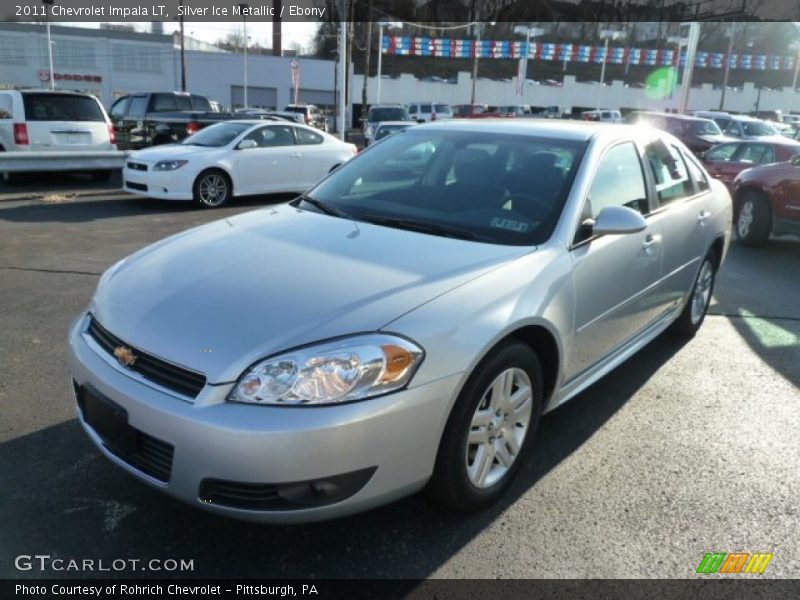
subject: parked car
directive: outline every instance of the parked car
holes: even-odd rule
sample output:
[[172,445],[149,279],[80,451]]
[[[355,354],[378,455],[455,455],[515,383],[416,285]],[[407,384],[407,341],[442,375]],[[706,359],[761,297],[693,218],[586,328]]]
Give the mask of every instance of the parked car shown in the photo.
[[448,119],[453,118],[453,111],[449,104],[425,102],[413,103],[408,105],[408,112],[411,118],[420,122],[430,122],[439,119]]
[[284,112],[289,112],[298,113],[302,115],[306,125],[314,127],[322,131],[327,132],[328,130],[328,124],[327,119],[322,111],[314,105],[310,104],[290,104],[284,108]]
[[603,109],[601,110],[595,110],[583,111],[581,114],[581,119],[585,121],[595,121],[604,122],[619,123],[623,121],[620,111],[616,110],[611,110]]
[[488,112],[489,108],[487,104],[463,104],[461,105],[457,105],[453,107],[453,118],[483,118],[492,115]]
[[800,115],[794,114],[784,114],[782,118],[783,122],[791,126],[795,126],[800,125]]
[[735,225],[738,240],[743,244],[753,246],[765,244],[771,235],[800,234],[800,156],[794,156],[791,160],[757,167],[741,171],[732,184],[734,201]]
[[416,125],[416,123],[412,121],[384,121],[379,123],[378,123],[373,133],[373,136],[371,142],[376,142],[394,133],[407,129]]
[[751,117],[740,115],[732,115],[730,120],[724,130],[725,135],[746,140],[762,140],[779,138],[779,133],[767,122]]
[[690,114],[696,117],[710,119],[714,121],[720,128],[724,132],[734,116],[729,113],[724,111],[708,111],[694,111]]
[[214,111],[208,99],[199,95],[182,92],[149,92],[123,96],[112,104],[109,113],[115,129],[118,147],[123,150],[135,150],[147,147],[177,142],[211,124],[231,119],[234,115]]
[[791,160],[793,156],[800,155],[800,143],[790,140],[786,140],[782,142],[762,142],[758,141],[744,142],[736,142],[721,144],[704,153],[701,159],[709,173],[714,177],[720,180],[731,190],[735,178],[742,171],[756,166]]
[[[100,103],[94,96],[82,93],[44,90],[0,90],[0,152],[33,152],[50,151],[87,152],[116,150],[114,131],[108,116]],[[110,175],[110,169],[94,169],[90,171],[95,180],[107,180]],[[3,179],[10,184],[18,179],[18,173],[1,172]],[[84,169],[77,167],[78,172]]]
[[235,196],[285,192],[300,192],[310,187],[330,171],[356,154],[355,146],[305,125],[251,120],[234,120],[211,126],[185,139],[181,143],[134,152],[129,157],[123,170],[124,190],[141,196],[169,200],[194,200],[203,207],[214,208],[221,206]]
[[495,116],[504,117],[527,117],[531,116],[531,111],[530,106],[524,105],[499,105],[501,106],[492,107],[489,112]]
[[337,169],[304,195],[287,204],[227,217],[154,244],[113,265],[101,278],[91,303],[69,332],[69,359],[81,424],[103,455],[142,481],[189,504],[230,517],[280,523],[326,519],[368,509],[427,488],[435,498],[458,510],[475,510],[496,501],[512,481],[532,449],[540,415],[568,401],[667,330],[691,337],[703,323],[717,272],[727,253],[731,221],[731,198],[674,136],[651,129],[533,120],[461,120],[416,127],[386,139]]
[[368,111],[364,126],[365,143],[369,144],[372,140],[375,131],[379,123],[386,121],[400,122],[405,121],[411,121],[407,111],[402,105],[373,105]]
[[695,154],[699,154],[708,150],[718,144],[735,140],[736,138],[725,136],[714,120],[676,114],[645,111],[633,111],[626,116],[625,122],[632,123],[646,123],[657,128],[662,129],[676,136]]
[[758,119],[769,121],[778,122],[783,122],[783,118],[784,116],[782,110],[760,110],[751,112],[750,115]]
[[295,112],[248,108],[249,109],[238,109],[235,113],[236,117],[240,119],[265,119],[276,118],[302,124],[305,124],[304,114]]

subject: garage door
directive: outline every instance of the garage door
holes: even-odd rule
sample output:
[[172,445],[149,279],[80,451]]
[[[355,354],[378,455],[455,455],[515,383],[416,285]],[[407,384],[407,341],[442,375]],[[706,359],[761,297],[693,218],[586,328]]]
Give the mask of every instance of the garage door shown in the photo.
[[[277,93],[276,88],[272,88],[248,86],[248,104],[250,108],[261,108],[274,110],[277,106]],[[244,91],[243,86],[231,86],[231,109],[244,108]]]
[[[335,106],[335,95],[333,91],[311,90],[301,88],[298,93],[298,104],[313,104],[319,106]],[[288,97],[293,98],[294,93],[292,88]]]

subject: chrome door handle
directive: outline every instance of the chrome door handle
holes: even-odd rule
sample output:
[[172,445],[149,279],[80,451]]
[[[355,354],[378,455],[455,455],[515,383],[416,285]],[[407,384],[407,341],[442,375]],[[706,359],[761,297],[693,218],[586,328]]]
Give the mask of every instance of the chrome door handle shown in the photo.
[[290,153],[290,156],[293,157],[298,158],[302,157],[302,154],[300,153]]
[[706,225],[706,221],[711,215],[712,214],[708,211],[703,210],[698,214],[697,219],[699,223],[702,227]]

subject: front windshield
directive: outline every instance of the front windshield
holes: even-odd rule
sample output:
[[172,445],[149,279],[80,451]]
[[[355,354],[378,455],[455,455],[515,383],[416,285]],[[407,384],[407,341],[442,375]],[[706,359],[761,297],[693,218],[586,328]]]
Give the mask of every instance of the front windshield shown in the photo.
[[370,109],[368,119],[371,122],[392,121],[396,120],[401,121],[409,119],[404,108],[400,107],[387,107],[385,108],[374,108]]
[[693,134],[698,135],[722,135],[722,132],[719,127],[714,121],[708,120],[704,120],[702,121],[689,121],[688,124],[689,131]]
[[412,128],[399,135],[392,136],[341,167],[309,192],[308,196],[355,219],[421,231],[425,226],[430,233],[497,244],[516,245],[541,244],[549,238],[559,218],[576,169],[585,146],[584,142],[503,133],[424,130],[418,131]]
[[230,143],[239,135],[251,127],[253,124],[239,123],[220,123],[209,126],[190,136],[184,139],[181,143],[185,145],[191,145],[211,147],[221,147]]
[[745,135],[756,136],[766,136],[777,135],[777,131],[770,125],[764,122],[758,121],[743,121],[742,125]]

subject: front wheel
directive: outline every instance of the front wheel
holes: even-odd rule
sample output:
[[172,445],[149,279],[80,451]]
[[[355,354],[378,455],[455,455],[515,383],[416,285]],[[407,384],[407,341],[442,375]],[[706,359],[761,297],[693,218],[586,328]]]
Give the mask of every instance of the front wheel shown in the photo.
[[703,322],[708,310],[715,282],[717,263],[716,255],[713,250],[707,254],[702,263],[693,287],[685,306],[679,317],[671,326],[671,332],[681,337],[690,338],[694,336]]
[[738,240],[744,245],[753,246],[763,245],[768,240],[772,225],[772,215],[771,208],[767,200],[761,195],[751,191],[743,195],[736,217],[736,231]]
[[516,340],[500,346],[481,362],[469,378],[455,403],[442,438],[433,475],[428,488],[429,493],[445,505],[463,511],[478,510],[496,501],[516,475],[532,442],[541,412],[543,399],[542,370],[537,354],[528,346]]
[[195,181],[193,188],[193,194],[194,200],[204,208],[217,208],[223,205],[230,199],[232,192],[232,186],[227,174],[220,170],[216,169],[212,169],[204,172],[199,175]]

